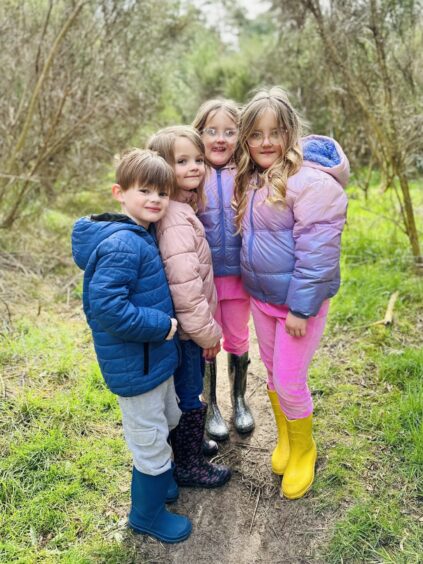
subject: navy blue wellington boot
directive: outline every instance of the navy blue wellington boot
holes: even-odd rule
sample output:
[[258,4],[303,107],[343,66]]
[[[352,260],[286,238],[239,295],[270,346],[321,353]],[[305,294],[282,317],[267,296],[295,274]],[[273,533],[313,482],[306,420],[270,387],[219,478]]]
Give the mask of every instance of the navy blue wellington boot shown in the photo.
[[174,471],[175,465],[172,461],[171,478],[167,491],[166,499],[166,503],[172,503],[176,502],[179,497],[179,489],[178,485],[175,480],[174,475]]
[[135,532],[147,534],[163,542],[170,543],[176,543],[187,539],[191,533],[192,525],[190,521],[187,517],[172,513],[166,510],[165,506],[165,502],[172,476],[173,469],[171,469],[157,476],[149,475],[142,473],[133,467],[131,490],[132,505],[128,518],[128,524]]

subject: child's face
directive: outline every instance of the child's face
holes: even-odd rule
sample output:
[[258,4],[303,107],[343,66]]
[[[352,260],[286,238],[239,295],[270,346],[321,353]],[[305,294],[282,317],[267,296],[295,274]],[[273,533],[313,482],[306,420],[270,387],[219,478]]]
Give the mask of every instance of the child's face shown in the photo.
[[262,169],[269,169],[283,153],[285,149],[285,134],[279,125],[274,111],[270,109],[266,109],[259,119],[256,120],[254,127],[247,140],[251,157],[258,166]]
[[236,124],[230,116],[225,110],[221,109],[210,114],[207,119],[203,130],[202,137],[205,147],[205,154],[207,159],[213,167],[218,168],[224,166],[230,161],[234,153],[236,145],[238,132]]
[[123,213],[129,216],[136,223],[148,229],[149,225],[158,221],[162,218],[167,210],[169,203],[169,196],[167,191],[159,191],[155,188],[134,186],[126,190],[122,190],[118,184],[114,184],[112,188],[113,197],[121,203]]
[[192,204],[197,198],[197,190],[204,178],[205,172],[204,156],[190,140],[184,137],[178,137],[175,141],[175,174],[178,189],[174,198],[180,202]]

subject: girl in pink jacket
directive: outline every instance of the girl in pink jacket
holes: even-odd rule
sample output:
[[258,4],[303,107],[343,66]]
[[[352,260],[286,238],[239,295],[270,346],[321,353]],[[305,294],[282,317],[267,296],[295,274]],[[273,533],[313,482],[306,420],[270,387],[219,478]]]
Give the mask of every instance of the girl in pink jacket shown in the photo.
[[[228,371],[230,379],[234,426],[239,433],[248,433],[254,429],[254,419],[245,398],[249,360],[249,333],[250,299],[242,284],[240,266],[241,237],[236,231],[234,211],[232,204],[235,174],[236,172],[233,160],[238,134],[239,109],[232,100],[214,99],[206,102],[200,107],[192,125],[200,132],[205,145],[205,155],[212,169],[206,176],[205,190],[206,194],[205,206],[200,205],[198,216],[205,228],[206,235],[212,254],[214,276],[218,299],[218,304],[215,316],[223,330],[223,347],[228,354]],[[209,435],[216,440],[228,439],[228,429],[217,405],[216,392],[216,361],[206,363],[204,387],[209,407],[206,429]]]
[[339,145],[331,138],[320,136],[301,137],[301,122],[283,90],[277,87],[260,91],[248,102],[242,112],[236,161],[238,169],[235,185],[235,199],[238,207],[237,224],[242,233],[241,269],[244,286],[251,296],[251,306],[261,357],[268,371],[268,393],[278,427],[278,442],[272,456],[272,470],[283,477],[281,491],[286,498],[293,499],[303,496],[312,485],[317,451],[312,435],[312,399],[307,383],[308,367],[317,348],[324,329],[330,298],[336,294],[340,281],[339,263],[341,235],[346,220],[347,198],[344,190],[349,174],[348,161]]
[[157,152],[174,168],[177,183],[171,192],[167,214],[157,225],[157,237],[177,317],[181,349],[181,364],[174,374],[175,386],[182,414],[178,427],[170,433],[174,456],[176,481],[180,486],[219,487],[230,479],[231,473],[228,467],[211,463],[204,458],[202,449],[207,407],[199,398],[203,390],[204,360],[215,358],[220,349],[221,328],[214,318],[217,302],[210,249],[205,236],[204,228],[196,215],[197,204],[203,199],[205,172],[204,146],[200,136],[193,128],[186,126],[175,126],[162,129],[149,140],[148,148]]

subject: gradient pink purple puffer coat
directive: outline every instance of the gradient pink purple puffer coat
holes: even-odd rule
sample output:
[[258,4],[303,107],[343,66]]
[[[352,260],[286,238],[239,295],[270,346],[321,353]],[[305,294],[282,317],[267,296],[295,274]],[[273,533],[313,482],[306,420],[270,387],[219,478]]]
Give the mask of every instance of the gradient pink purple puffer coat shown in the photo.
[[288,179],[286,206],[272,205],[265,202],[270,190],[268,186],[257,188],[252,184],[248,196],[248,202],[242,225],[241,273],[244,286],[250,295],[266,303],[287,305],[291,311],[305,317],[313,316],[317,314],[324,300],[335,295],[340,286],[340,269],[339,265],[341,236],[346,219],[347,197],[344,191],[349,175],[349,163],[339,144],[331,138],[313,135],[302,139],[304,162],[299,172]]

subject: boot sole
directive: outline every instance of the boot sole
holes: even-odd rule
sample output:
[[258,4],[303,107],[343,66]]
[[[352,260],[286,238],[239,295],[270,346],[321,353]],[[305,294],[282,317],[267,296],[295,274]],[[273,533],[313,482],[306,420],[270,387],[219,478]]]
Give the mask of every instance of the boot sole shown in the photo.
[[240,434],[246,434],[250,433],[255,429],[255,425],[253,425],[250,427],[244,428],[240,428],[235,425],[235,427],[236,431]]
[[298,492],[293,495],[287,495],[281,488],[281,497],[283,497],[289,500],[295,500],[300,498],[304,496],[311,488],[313,484],[315,476],[315,473],[313,473],[312,479],[310,483],[304,488],[299,492]]
[[215,456],[217,453],[218,455],[218,448],[216,449],[212,449],[208,450],[202,449],[202,453],[203,455],[208,457]]
[[186,540],[190,535],[192,531],[192,524],[190,527],[184,534],[179,537],[175,538],[164,536],[166,535],[161,535],[155,532],[148,529],[144,529],[133,525],[129,520],[128,522],[128,526],[134,533],[139,534],[144,534],[149,536],[157,540],[171,544],[174,544]]
[[178,481],[178,486],[181,487],[191,487],[195,488],[214,489],[220,487],[226,484],[231,478],[231,474],[229,474],[227,478],[224,480],[216,484],[202,484],[191,482],[185,482]]
[[229,436],[229,431],[228,433],[223,435],[219,435],[212,433],[210,433],[206,428],[207,434],[211,439],[212,439],[216,441],[221,442],[228,440]]
[[288,495],[284,492],[282,490],[281,494],[282,493],[281,497],[282,497],[289,500],[294,500],[302,498],[308,491],[310,491],[312,484],[309,485],[309,486],[300,492],[294,495]]

